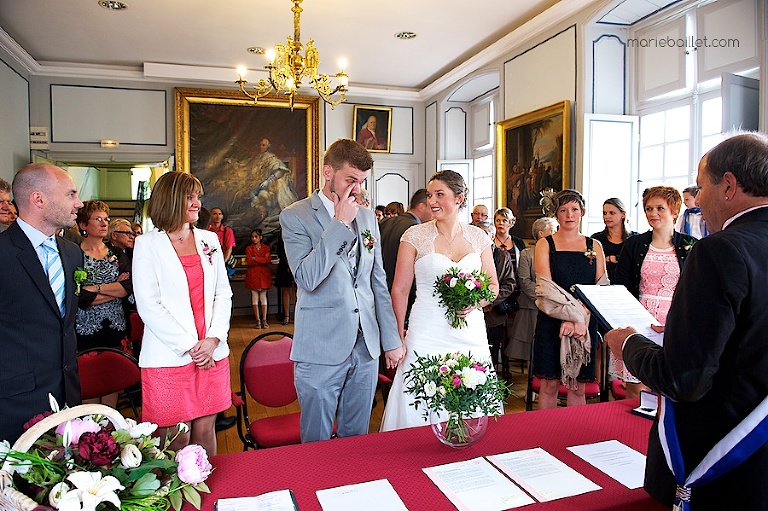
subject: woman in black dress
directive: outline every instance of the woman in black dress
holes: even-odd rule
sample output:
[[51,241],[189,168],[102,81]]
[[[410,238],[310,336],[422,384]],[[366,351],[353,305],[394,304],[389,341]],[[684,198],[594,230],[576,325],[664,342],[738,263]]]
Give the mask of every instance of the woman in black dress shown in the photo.
[[636,234],[635,232],[628,230],[627,210],[623,202],[617,198],[609,198],[603,204],[603,220],[605,225],[605,229],[592,235],[591,237],[598,240],[602,245],[605,254],[606,264],[609,280],[614,283],[616,275],[616,270],[620,253],[624,243],[627,238]]
[[287,260],[281,231],[280,230],[276,243],[275,252],[279,258],[275,276],[274,284],[280,290],[282,298],[283,318],[283,325],[288,325],[290,321],[291,296],[293,298],[293,303],[296,304],[296,289],[294,280]]

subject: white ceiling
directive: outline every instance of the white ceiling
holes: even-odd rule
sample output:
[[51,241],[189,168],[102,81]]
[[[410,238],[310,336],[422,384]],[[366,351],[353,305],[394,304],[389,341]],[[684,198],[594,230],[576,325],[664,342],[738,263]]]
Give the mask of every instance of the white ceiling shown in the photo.
[[[119,70],[143,71],[145,62],[214,68],[227,73],[242,64],[256,71],[264,66],[264,57],[247,53],[246,48],[253,46],[271,47],[293,34],[292,2],[288,0],[124,0],[130,7],[121,12],[109,11],[99,6],[97,0],[0,0],[0,26],[33,60],[47,71],[61,67],[84,69],[99,69],[105,66]],[[352,0],[304,0],[301,18],[301,40],[314,39],[321,56],[321,72],[336,73],[338,57],[347,58],[351,85],[402,89],[418,91],[559,1],[555,0],[479,0],[469,3],[464,0],[391,0],[384,2]],[[398,31],[412,31],[418,35],[414,40],[402,41],[393,36]]]

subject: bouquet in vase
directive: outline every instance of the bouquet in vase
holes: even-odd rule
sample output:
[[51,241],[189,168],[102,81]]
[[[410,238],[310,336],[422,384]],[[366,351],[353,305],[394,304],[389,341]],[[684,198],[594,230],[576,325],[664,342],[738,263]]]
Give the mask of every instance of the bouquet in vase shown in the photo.
[[469,432],[467,420],[478,415],[498,417],[503,409],[503,403],[508,393],[507,385],[498,378],[489,361],[477,361],[470,354],[454,353],[442,355],[420,356],[415,352],[417,359],[404,375],[407,392],[415,397],[413,404],[417,409],[424,404],[426,418],[432,412],[437,413],[448,412],[447,428],[442,432],[450,442],[463,443],[468,440]]
[[491,303],[495,297],[489,287],[490,279],[485,272],[478,270],[467,272],[451,266],[446,273],[435,280],[433,296],[439,296],[439,302],[446,310],[445,315],[453,328],[462,328],[467,325],[466,319],[459,314],[466,307],[478,307],[483,299]]
[[[95,511],[110,510],[133,511],[165,511],[171,506],[178,511],[185,500],[199,509],[201,503],[200,492],[210,492],[204,481],[212,471],[205,449],[198,445],[189,445],[175,452],[167,448],[176,436],[167,437],[163,440],[152,435],[158,426],[150,423],[137,423],[131,419],[123,419],[124,427],[117,428],[111,419],[99,414],[92,414],[61,422],[52,430],[42,434],[23,452],[11,449],[7,441],[0,442],[0,476],[11,477],[12,487],[41,505],[37,509],[57,509],[61,511]],[[32,419],[25,427],[31,427],[51,413],[47,413]],[[107,408],[100,405],[84,405],[62,410],[61,413],[87,407]],[[179,423],[178,433],[188,431],[186,424]]]

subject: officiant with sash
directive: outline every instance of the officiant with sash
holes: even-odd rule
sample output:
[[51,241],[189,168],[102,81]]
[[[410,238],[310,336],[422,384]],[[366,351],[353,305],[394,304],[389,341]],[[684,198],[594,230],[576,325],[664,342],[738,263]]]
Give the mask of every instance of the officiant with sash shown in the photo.
[[650,434],[644,489],[658,500],[683,510],[768,509],[768,372],[768,265],[764,262],[768,247],[768,139],[764,134],[744,133],[730,137],[709,151],[699,162],[697,183],[701,188],[696,201],[712,234],[695,243],[682,272],[667,319],[663,348],[628,328],[612,330],[605,337],[614,356],[622,357],[629,370],[662,395],[659,417]]

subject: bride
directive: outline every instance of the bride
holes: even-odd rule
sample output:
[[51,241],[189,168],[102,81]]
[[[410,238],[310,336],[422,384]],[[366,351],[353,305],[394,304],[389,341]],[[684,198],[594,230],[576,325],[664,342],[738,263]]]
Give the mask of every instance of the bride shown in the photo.
[[[458,211],[465,207],[468,190],[462,176],[454,171],[445,170],[436,173],[430,178],[427,188],[427,202],[433,214],[433,221],[412,226],[402,236],[397,258],[396,272],[391,292],[393,306],[399,331],[407,350],[405,358],[399,366],[390,391],[381,427],[382,431],[425,425],[424,407],[417,409],[413,406],[414,398],[405,391],[404,374],[419,356],[460,352],[470,354],[479,359],[491,361],[482,307],[485,303],[463,310],[468,325],[462,329],[452,328],[445,316],[445,310],[433,294],[433,284],[438,277],[454,266],[466,271],[481,269],[491,278],[491,289],[496,296],[499,288],[491,249],[492,241],[485,232],[476,227],[459,223]],[[414,277],[416,281],[416,299],[409,316],[407,333],[405,326],[405,319],[408,296]]]

